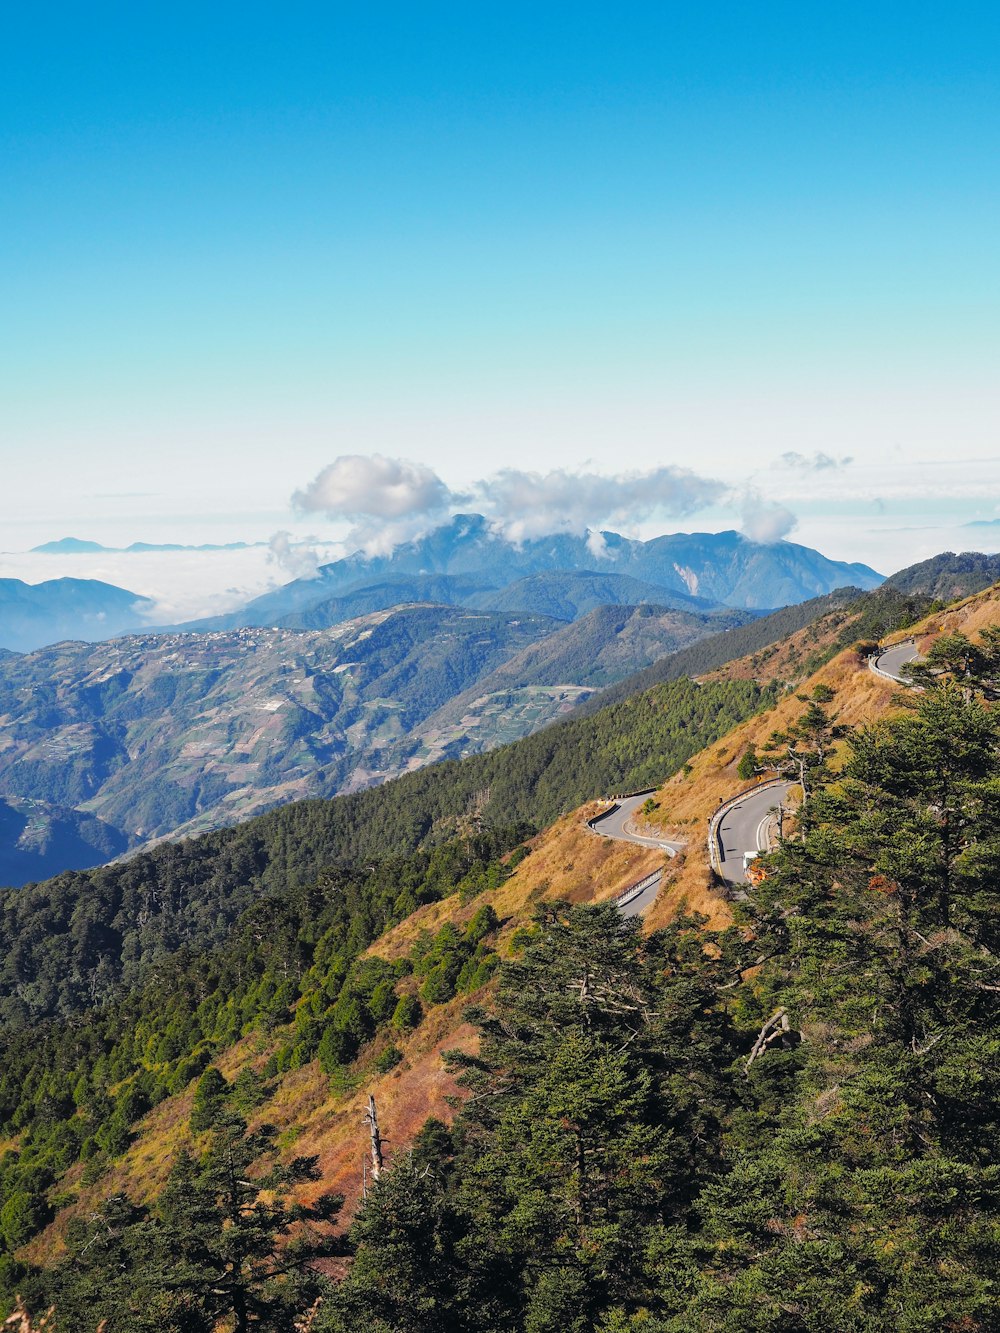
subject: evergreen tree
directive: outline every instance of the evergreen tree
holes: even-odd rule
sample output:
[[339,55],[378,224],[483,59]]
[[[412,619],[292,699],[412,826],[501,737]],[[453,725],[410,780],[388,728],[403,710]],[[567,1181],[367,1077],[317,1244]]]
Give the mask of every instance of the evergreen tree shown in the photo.
[[170,1333],[209,1333],[223,1326],[233,1333],[293,1333],[296,1314],[316,1298],[321,1286],[311,1266],[316,1258],[338,1252],[339,1244],[330,1227],[342,1203],[340,1196],[324,1195],[308,1206],[290,1201],[292,1187],[320,1178],[313,1158],[262,1167],[261,1159],[273,1155],[276,1132],[268,1126],[249,1134],[243,1121],[230,1117],[219,1120],[202,1158],[181,1153],[153,1210],[140,1209],[119,1195],[70,1233],[70,1260],[56,1271],[53,1296],[61,1327],[73,1333],[87,1333],[104,1319],[107,1333],[144,1333],[155,1328]]
[[[1000,1127],[996,995],[1000,990],[995,867],[1000,846],[996,799],[1000,769],[997,722],[974,698],[950,684],[922,695],[913,712],[855,737],[842,782],[818,794],[804,820],[805,837],[772,856],[749,910],[756,943],[772,956],[736,999],[749,1039],[758,1027],[757,1058],[743,1061],[748,1118],[734,1121],[739,1148],[729,1169],[700,1198],[707,1272],[689,1311],[690,1327],[732,1330],[920,1331],[993,1328],[1000,1266],[1000,1179],[995,1146]],[[768,1017],[781,1013],[793,1040]]]
[[357,1253],[346,1278],[322,1305],[316,1333],[444,1333],[464,1327],[455,1306],[453,1245],[455,1220],[446,1200],[442,1177],[429,1163],[407,1153],[374,1183],[349,1232]]
[[477,1011],[483,1041],[477,1058],[452,1056],[470,1093],[452,1132],[432,1121],[408,1156],[390,1168],[374,1187],[351,1233],[357,1252],[348,1277],[324,1309],[320,1327],[342,1330],[554,1330],[628,1327],[652,1307],[679,1315],[690,1301],[695,1277],[690,1232],[700,1185],[714,1176],[721,1159],[721,1123],[732,1101],[724,1077],[738,1049],[722,998],[735,964],[733,942],[725,940],[707,956],[701,919],[683,920],[647,940],[610,905],[579,909],[557,904],[540,907],[535,929],[522,940],[523,952],[504,966],[498,995],[489,1012]]

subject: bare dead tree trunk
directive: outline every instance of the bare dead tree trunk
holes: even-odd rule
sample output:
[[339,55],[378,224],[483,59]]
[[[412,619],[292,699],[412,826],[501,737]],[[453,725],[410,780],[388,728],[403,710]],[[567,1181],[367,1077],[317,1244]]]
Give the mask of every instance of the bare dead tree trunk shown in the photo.
[[371,1177],[374,1182],[379,1181],[383,1166],[382,1140],[379,1129],[376,1104],[374,1096],[370,1094],[368,1098],[368,1109],[365,1114],[365,1122],[369,1125],[371,1149]]
[[786,1009],[781,1008],[764,1024],[759,1033],[752,1049],[744,1063],[745,1074],[749,1078],[749,1070],[755,1059],[763,1053],[772,1042],[784,1036],[791,1029]]

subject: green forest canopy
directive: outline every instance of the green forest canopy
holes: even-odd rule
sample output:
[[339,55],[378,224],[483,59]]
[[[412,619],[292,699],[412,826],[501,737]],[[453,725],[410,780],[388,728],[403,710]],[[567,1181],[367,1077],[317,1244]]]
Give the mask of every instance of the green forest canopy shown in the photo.
[[[244,1173],[256,1147],[265,1172],[274,1155],[221,1106],[197,1156],[179,1161],[166,1196],[150,1208],[114,1199],[74,1237],[70,1261],[44,1274],[18,1274],[36,1306],[55,1299],[58,1327],[86,1333],[105,1317],[109,1333],[138,1333],[156,1310],[161,1330],[210,1330],[220,1310],[233,1313],[231,1327],[289,1333],[310,1308],[317,1333],[589,1333],[927,1333],[995,1330],[1000,1266],[1000,1032],[996,996],[1000,991],[1000,717],[970,688],[942,673],[906,713],[851,736],[841,772],[813,771],[814,791],[797,835],[763,860],[766,872],[723,932],[706,932],[704,919],[682,919],[646,938],[610,906],[543,905],[501,973],[495,997],[470,1015],[483,1035],[478,1055],[452,1057],[470,1094],[451,1129],[430,1121],[410,1149],[402,1144],[346,1235],[305,1233],[284,1274],[273,1275],[264,1260],[288,1226],[279,1183],[274,1211],[262,1217],[247,1198],[227,1223],[219,1154],[229,1153]],[[184,1267],[163,1260],[183,1212],[177,1181],[196,1199],[204,1263]],[[240,1247],[252,1227],[260,1229],[255,1253],[238,1248],[220,1299],[215,1258],[220,1237],[235,1232]],[[352,1258],[343,1280],[329,1283],[300,1260],[341,1245]],[[58,1313],[86,1309],[83,1323]]]

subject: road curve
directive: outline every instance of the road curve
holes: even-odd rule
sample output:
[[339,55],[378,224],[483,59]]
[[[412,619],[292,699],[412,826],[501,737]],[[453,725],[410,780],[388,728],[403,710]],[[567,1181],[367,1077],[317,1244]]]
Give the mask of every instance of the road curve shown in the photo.
[[[630,842],[643,847],[664,851],[669,856],[675,856],[684,844],[639,834],[634,828],[634,816],[652,792],[643,792],[636,795],[622,798],[616,801],[609,810],[587,822],[589,827],[600,836],[615,840]],[[654,901],[661,885],[663,870],[646,877],[650,880],[635,897],[626,891],[619,909],[623,917],[634,917],[642,915]]]
[[869,658],[870,669],[878,675],[892,680],[897,683],[907,685],[911,683],[909,679],[901,674],[901,669],[905,663],[916,660],[920,655],[914,640],[910,639],[891,645],[881,652]]
[[[747,882],[745,857],[748,852],[765,852],[773,848],[777,840],[777,808],[785,802],[795,782],[780,781],[751,790],[724,807],[710,822],[710,840],[713,860],[723,879],[738,892]],[[588,821],[589,827],[598,835],[664,851],[670,856],[675,856],[684,844],[637,833],[634,821],[637,812],[651,792],[644,792],[617,800],[606,812]],[[915,641],[910,639],[891,645],[868,659],[868,666],[876,675],[902,685],[912,684],[901,672],[904,665],[920,657]],[[656,898],[662,879],[662,871],[651,874],[638,892],[624,890],[619,910],[626,917],[640,916]]]
[[636,795],[617,800],[611,809],[589,821],[591,828],[600,835],[613,839],[631,842],[641,846],[663,850],[673,857],[684,844],[639,834],[635,829],[633,820],[636,813],[652,792],[643,792]]
[[746,853],[771,850],[776,843],[777,821],[774,810],[786,801],[789,792],[795,783],[790,781],[772,784],[748,792],[727,808],[713,834],[718,840],[719,870],[729,885],[741,886],[747,882],[744,859]]

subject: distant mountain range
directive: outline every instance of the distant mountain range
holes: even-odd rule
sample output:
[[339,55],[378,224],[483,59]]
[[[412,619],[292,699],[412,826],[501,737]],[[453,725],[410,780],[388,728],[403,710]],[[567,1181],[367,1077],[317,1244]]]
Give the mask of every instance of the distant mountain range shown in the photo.
[[[248,602],[236,611],[167,628],[203,632],[258,626],[322,630],[389,607],[427,602],[498,612],[525,612],[571,622],[601,606],[647,605],[703,613],[721,609],[765,610],[806,600],[846,585],[872,589],[882,577],[866,565],[832,561],[810,548],[788,542],[760,545],[735,532],[666,535],[643,542],[608,532],[587,537],[559,534],[514,544],[496,532],[482,515],[460,515],[420,539],[398,547],[391,555],[371,557],[358,553],[319,568],[315,577],[296,579]],[[29,586],[16,580],[0,581],[0,647],[26,652],[67,638],[94,642],[148,626],[149,600],[98,581],[62,579]],[[36,553],[71,554],[111,552],[99,543],[68,537],[35,547]],[[189,546],[137,542],[124,549],[129,552],[182,550],[211,551],[243,549],[254,543]]]
[[497,588],[529,575],[557,571],[597,571],[636,578],[661,589],[731,606],[766,609],[806,599],[848,584],[868,588],[879,584],[883,577],[865,565],[831,561],[814,550],[792,543],[757,544],[736,532],[664,535],[647,541],[632,540],[610,532],[585,537],[558,534],[514,544],[499,535],[481,515],[459,515],[420,540],[398,547],[390,556],[372,557],[357,554],[321,568],[319,575],[331,593],[374,576],[435,573],[458,574],[488,574]]
[[98,644],[64,643],[36,652],[0,659],[0,707],[6,716],[0,762],[0,798],[43,801],[101,818],[128,845],[218,826],[291,799],[359,788],[440,758],[473,752],[524,735],[563,713],[605,683],[619,679],[674,650],[750,618],[746,610],[707,614],[647,605],[597,608],[571,624],[536,614],[416,604],[378,611],[322,631],[252,628],[203,634],[144,634]]
[[571,619],[599,605],[643,603],[704,610],[720,606],[765,610],[805,600],[849,584],[868,590],[882,582],[882,576],[866,565],[832,561],[810,548],[791,543],[757,544],[736,532],[667,535],[643,542],[608,532],[587,538],[562,533],[514,544],[496,532],[483,516],[461,514],[422,538],[396,548],[390,556],[368,556],[358,553],[319,568],[315,577],[295,580],[255,599],[236,612],[187,624],[186,629],[231,629],[249,625],[320,627],[376,607],[425,598],[481,608],[537,610]]
[[145,625],[148,619],[144,614],[154,605],[150,599],[102,581],[62,578],[31,585],[17,579],[0,579],[0,648],[22,653],[65,639],[96,641],[132,631]]
[[266,546],[264,542],[249,543],[239,542],[220,544],[211,543],[195,545],[172,543],[157,543],[135,542],[125,547],[109,547],[98,542],[70,537],[66,537],[44,543],[31,549],[31,553],[66,555],[102,553],[127,553],[169,551],[227,551],[248,549]]

